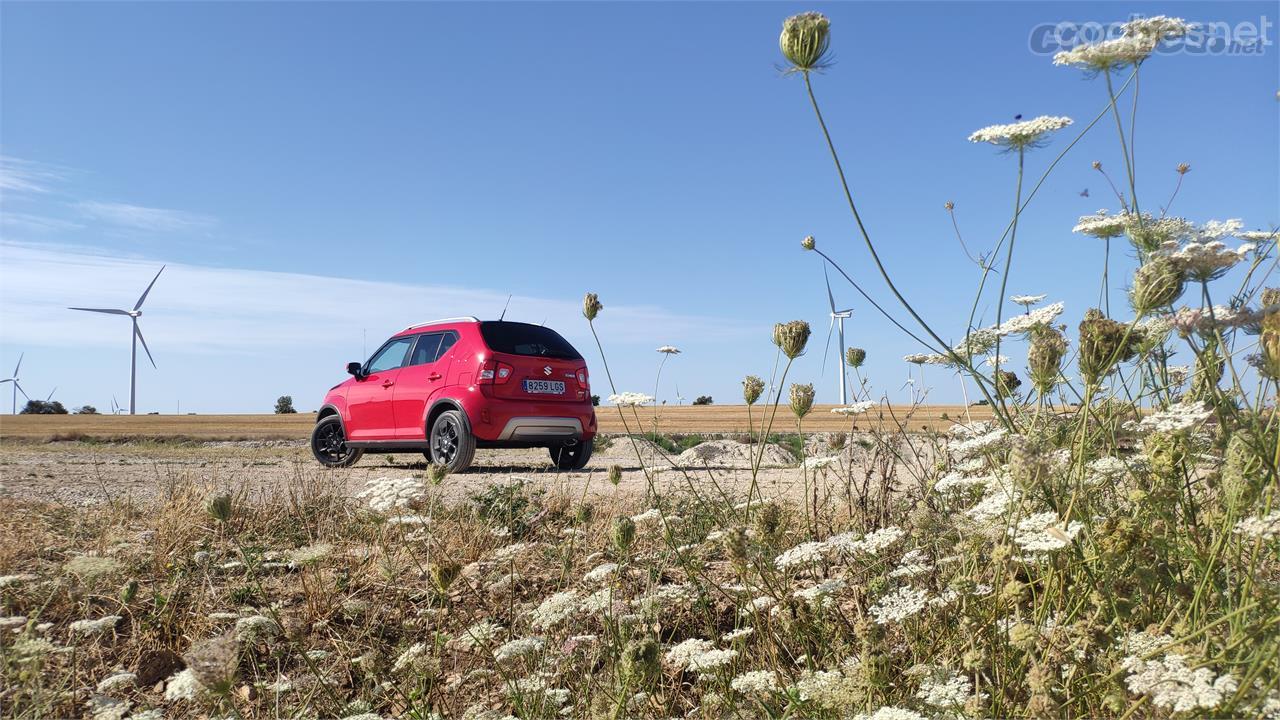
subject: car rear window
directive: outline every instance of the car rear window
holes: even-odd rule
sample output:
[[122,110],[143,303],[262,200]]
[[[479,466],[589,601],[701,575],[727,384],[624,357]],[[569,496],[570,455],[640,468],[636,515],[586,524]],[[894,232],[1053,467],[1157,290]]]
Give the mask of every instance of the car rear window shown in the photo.
[[481,334],[487,346],[495,352],[519,355],[544,357],[562,359],[581,359],[581,356],[573,346],[555,331],[543,326],[512,322],[496,321],[489,321],[480,323]]

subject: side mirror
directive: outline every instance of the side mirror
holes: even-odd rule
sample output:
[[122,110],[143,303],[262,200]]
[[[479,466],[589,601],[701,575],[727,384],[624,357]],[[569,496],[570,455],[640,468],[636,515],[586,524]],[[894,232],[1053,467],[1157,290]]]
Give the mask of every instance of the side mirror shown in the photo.
[[363,375],[362,364],[358,362],[349,362],[346,367],[348,373],[358,379],[362,379]]

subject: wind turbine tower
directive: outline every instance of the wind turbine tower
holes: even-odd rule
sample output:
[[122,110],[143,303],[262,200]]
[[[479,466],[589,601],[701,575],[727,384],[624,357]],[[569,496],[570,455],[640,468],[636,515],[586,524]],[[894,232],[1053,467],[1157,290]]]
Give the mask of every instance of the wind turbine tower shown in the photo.
[[76,307],[68,308],[73,310],[93,312],[116,315],[130,316],[132,327],[131,374],[130,381],[130,392],[129,415],[136,415],[136,384],[137,346],[140,341],[152,365],[156,367],[152,356],[139,328],[138,319],[142,314],[141,308],[156,281],[166,267],[162,267],[138,299],[132,310]]
[[830,284],[825,264],[824,265],[824,277],[828,294],[830,313],[830,322],[827,343],[827,348],[824,352],[824,363],[823,372],[825,372],[826,354],[829,349],[832,332],[838,329],[838,345],[836,352],[837,379],[839,384],[839,401],[841,405],[847,405],[847,392],[846,369],[844,359],[845,348],[844,327],[844,321],[852,316],[852,309],[837,310]]

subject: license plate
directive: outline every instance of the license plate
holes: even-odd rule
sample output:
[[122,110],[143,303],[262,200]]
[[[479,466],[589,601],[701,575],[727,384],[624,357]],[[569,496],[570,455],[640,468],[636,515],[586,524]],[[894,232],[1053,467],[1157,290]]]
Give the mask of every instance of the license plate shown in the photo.
[[563,395],[565,391],[565,383],[561,381],[537,380],[524,380],[523,385],[524,391],[529,394],[548,394]]

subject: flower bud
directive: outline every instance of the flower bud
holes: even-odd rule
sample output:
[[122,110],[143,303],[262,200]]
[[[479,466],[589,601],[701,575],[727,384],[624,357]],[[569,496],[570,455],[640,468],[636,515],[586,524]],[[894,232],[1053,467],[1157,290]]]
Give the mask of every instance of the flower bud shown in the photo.
[[764,389],[764,384],[761,378],[753,375],[749,375],[742,381],[743,389],[743,395],[745,402],[749,405],[753,405],[760,397]]
[[822,14],[815,12],[806,12],[788,18],[784,23],[779,42],[781,52],[796,70],[805,72],[823,67],[825,57],[829,48],[829,20]]
[[1079,326],[1079,369],[1087,384],[1093,385],[1117,363],[1131,359],[1135,353],[1134,347],[1136,338],[1129,333],[1126,325],[1106,318],[1098,309],[1089,309]]
[[998,395],[1003,398],[1009,398],[1013,397],[1017,389],[1022,384],[1015,372],[1007,370],[1001,370],[997,372],[995,379],[995,389]]
[[220,494],[210,499],[207,508],[208,514],[215,520],[222,523],[227,523],[231,519],[233,508],[232,499],[230,494]]
[[583,302],[583,315],[589,321],[594,321],[600,311],[603,307],[598,298],[597,294],[593,293],[586,293]]
[[615,486],[619,485],[621,481],[623,468],[620,465],[614,464],[609,466],[608,471],[608,479],[611,484]]
[[1067,349],[1067,342],[1060,332],[1044,325],[1033,328],[1028,354],[1028,364],[1033,385],[1040,395],[1048,394],[1057,383],[1060,373],[1060,366]]
[[858,347],[851,347],[846,350],[845,359],[848,365],[856,369],[862,366],[866,358],[866,351]]
[[1157,256],[1137,270],[1134,276],[1133,285],[1129,294],[1132,307],[1138,314],[1147,314],[1154,310],[1170,306],[1183,292],[1185,285],[1184,271],[1168,256]]
[[614,521],[612,539],[615,546],[619,551],[623,553],[627,552],[634,542],[635,538],[636,530],[635,522],[628,516],[621,516]]
[[802,240],[801,244],[803,249],[807,251],[811,251],[815,249],[816,245],[816,242],[813,236],[807,236]]
[[773,341],[788,358],[793,360],[803,353],[811,332],[809,324],[801,320],[791,321],[791,322],[775,324],[773,332]]
[[797,418],[802,418],[808,414],[811,410],[813,405],[815,393],[814,388],[812,384],[792,384],[790,387],[790,407]]

